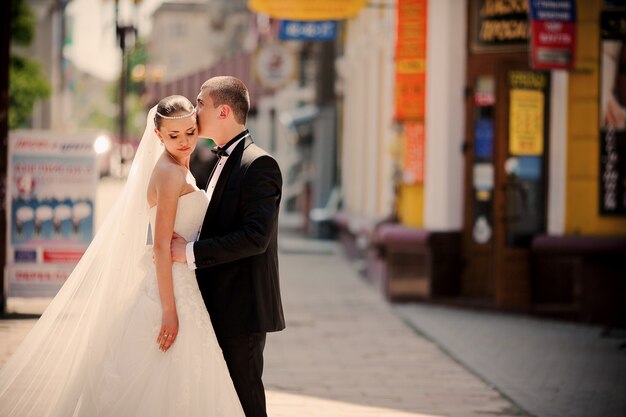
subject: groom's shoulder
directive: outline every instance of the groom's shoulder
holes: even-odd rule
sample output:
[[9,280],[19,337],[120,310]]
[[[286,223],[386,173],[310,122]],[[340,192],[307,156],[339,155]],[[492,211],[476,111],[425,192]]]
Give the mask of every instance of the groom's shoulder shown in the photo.
[[274,160],[276,159],[268,152],[254,143],[251,143],[245,150],[244,154],[246,158],[250,163],[260,158],[266,157]]
[[252,167],[255,172],[260,170],[264,172],[272,172],[279,177],[282,176],[278,162],[270,153],[253,143],[246,148],[242,162],[245,167],[246,172],[249,172]]

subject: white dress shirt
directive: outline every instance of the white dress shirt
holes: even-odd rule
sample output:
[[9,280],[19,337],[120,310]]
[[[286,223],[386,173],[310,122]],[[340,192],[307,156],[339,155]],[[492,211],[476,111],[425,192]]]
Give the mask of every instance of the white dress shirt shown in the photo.
[[[228,157],[224,155],[219,157],[218,163],[215,167],[213,174],[209,182],[206,192],[208,197],[208,201],[209,205],[210,205],[213,194],[215,188]],[[188,242],[186,246],[186,256],[187,264],[189,268],[195,270],[196,268],[195,259],[195,255],[193,250],[193,246],[195,242]],[[246,138],[250,134],[246,134],[246,135],[230,145],[226,150],[226,153],[230,155],[235,148],[242,140]]]

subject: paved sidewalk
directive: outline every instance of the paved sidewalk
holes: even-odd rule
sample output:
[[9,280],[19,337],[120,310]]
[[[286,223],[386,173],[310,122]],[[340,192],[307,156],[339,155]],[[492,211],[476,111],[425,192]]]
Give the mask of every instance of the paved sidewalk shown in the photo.
[[618,347],[626,341],[626,334],[624,330],[614,332],[614,337],[602,337],[602,328],[598,327],[491,312],[486,312],[420,304],[408,304],[395,306],[396,312],[419,331],[423,333],[464,364],[495,386],[525,410],[538,417],[626,417],[626,351]]
[[430,416],[518,416],[524,414],[501,395],[441,351],[437,346],[414,332],[395,315],[392,309],[375,290],[361,280],[342,255],[332,254],[319,245],[311,245],[311,254],[303,254],[306,245],[282,239],[281,247],[297,253],[281,253],[282,290],[287,324],[286,331],[269,335],[266,347],[266,366],[265,379],[271,417],[344,416],[383,416],[387,417]]
[[[414,332],[395,315],[391,307],[368,285],[363,282],[342,255],[335,254],[326,246],[308,246],[313,254],[304,254],[308,244],[297,245],[285,239],[284,247],[295,248],[295,253],[281,254],[282,287],[288,329],[282,332],[269,335],[267,340],[265,377],[270,417],[349,417],[413,417],[440,416],[453,417],[518,416],[525,415],[497,392],[446,355],[434,344]],[[34,323],[34,319],[0,320],[0,367]],[[44,301],[13,300],[13,308],[30,309],[29,313],[46,306]]]

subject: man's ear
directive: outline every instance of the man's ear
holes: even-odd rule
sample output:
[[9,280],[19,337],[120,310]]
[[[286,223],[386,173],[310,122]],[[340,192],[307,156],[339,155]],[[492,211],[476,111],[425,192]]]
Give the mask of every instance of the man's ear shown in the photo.
[[231,110],[229,106],[227,105],[222,105],[219,115],[220,118],[225,119],[228,117],[231,112]]

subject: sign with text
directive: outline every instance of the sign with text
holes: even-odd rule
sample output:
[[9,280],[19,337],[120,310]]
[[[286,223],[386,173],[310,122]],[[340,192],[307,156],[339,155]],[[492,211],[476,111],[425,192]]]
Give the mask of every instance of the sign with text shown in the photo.
[[548,81],[545,73],[530,71],[510,71],[509,77],[509,154],[514,155],[538,156],[543,154],[544,148],[545,93]]
[[337,34],[337,21],[299,21],[281,20],[279,28],[279,40],[286,40],[313,41],[331,41],[335,39]]
[[24,131],[12,131],[9,138],[9,171],[7,199],[8,214],[7,247],[8,296],[53,296],[63,284],[93,238],[94,217],[94,204],[97,176],[95,152],[93,146],[95,135],[85,134],[80,135],[58,134],[47,131]]
[[425,116],[426,72],[427,19],[427,0],[398,0],[397,19],[397,37],[395,53],[395,119],[399,121],[410,120],[423,120]]
[[366,0],[287,0],[248,0],[248,8],[254,12],[266,14],[273,18],[278,19],[311,21],[330,20],[338,20],[347,19],[353,17],[366,6]]
[[539,0],[530,0],[531,38],[530,60],[532,68],[545,70],[560,69],[571,69],[574,64],[576,25],[576,8],[574,0],[555,0],[551,1]]
[[530,32],[528,21],[528,0],[470,0],[470,24],[471,48],[472,52],[500,52],[525,50],[528,46],[528,41]]
[[543,152],[544,139],[543,135],[544,129],[544,92],[535,90],[511,89],[510,94],[509,142],[509,153],[512,155],[541,155]]
[[599,128],[600,132],[599,155],[599,211],[601,215],[626,216],[626,65],[626,12],[618,10],[604,10],[601,15],[601,54],[600,87],[601,87]]

